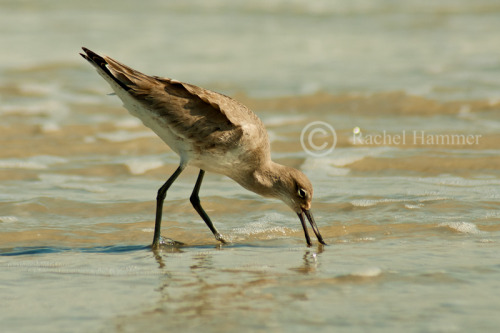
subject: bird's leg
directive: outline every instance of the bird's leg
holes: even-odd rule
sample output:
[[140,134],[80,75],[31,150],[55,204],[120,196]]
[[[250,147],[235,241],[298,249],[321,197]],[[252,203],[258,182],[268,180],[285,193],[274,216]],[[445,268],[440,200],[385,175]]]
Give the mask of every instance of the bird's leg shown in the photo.
[[204,210],[201,205],[199,197],[199,192],[204,175],[205,171],[200,169],[200,173],[199,174],[194,188],[192,193],[190,197],[190,201],[195,209],[205,222],[214,235],[216,239],[222,243],[227,243],[222,236],[217,230],[213,224],[209,217]]
[[161,235],[161,224],[163,204],[167,191],[184,169],[186,166],[181,163],[174,173],[170,177],[158,191],[157,196],[157,201],[156,214],[154,236],[152,246],[153,250],[159,248]]

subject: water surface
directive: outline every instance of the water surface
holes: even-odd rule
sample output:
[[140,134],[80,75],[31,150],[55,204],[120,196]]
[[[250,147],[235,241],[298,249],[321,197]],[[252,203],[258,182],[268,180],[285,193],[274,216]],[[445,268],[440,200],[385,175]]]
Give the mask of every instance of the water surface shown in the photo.
[[[500,323],[496,316],[500,308],[499,220],[500,64],[499,55],[500,7],[495,1],[441,1],[426,5],[418,1],[256,1],[245,3],[222,1],[151,1],[139,7],[132,1],[109,1],[100,5],[79,1],[3,1],[0,13],[0,41],[7,46],[0,56],[0,296],[0,328],[6,332],[73,332],[200,331],[232,331],[239,329],[267,332],[337,331],[354,332],[374,331],[449,332],[495,331]],[[78,54],[81,45],[105,53],[147,73],[172,77],[235,96],[255,111],[267,125],[275,161],[301,169],[315,186],[313,209],[320,231],[329,245],[306,247],[299,220],[283,203],[258,197],[223,176],[207,173],[200,194],[202,203],[221,233],[233,243],[220,247],[188,201],[198,170],[186,169],[167,195],[162,234],[187,245],[151,251],[156,191],[178,165],[178,157],[149,130],[125,111],[108,86]],[[315,120],[334,126],[337,139],[335,150],[318,157],[306,152],[299,141],[303,128]],[[332,138],[319,136],[314,143],[318,146]]]

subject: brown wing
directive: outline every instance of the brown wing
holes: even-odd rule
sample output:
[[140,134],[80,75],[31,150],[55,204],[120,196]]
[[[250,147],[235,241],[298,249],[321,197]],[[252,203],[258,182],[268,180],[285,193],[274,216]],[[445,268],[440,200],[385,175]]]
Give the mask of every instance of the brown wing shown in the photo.
[[81,54],[96,67],[100,69],[139,102],[161,119],[169,124],[170,129],[180,137],[196,142],[200,149],[209,149],[215,145],[237,145],[241,139],[245,139],[245,132],[248,124],[254,124],[257,133],[246,133],[253,137],[254,144],[265,143],[264,146],[269,146],[267,134],[261,121],[254,113],[241,103],[227,96],[193,85],[177,81],[172,79],[146,75],[127,66],[107,56],[102,57],[89,50],[84,48],[86,55]]

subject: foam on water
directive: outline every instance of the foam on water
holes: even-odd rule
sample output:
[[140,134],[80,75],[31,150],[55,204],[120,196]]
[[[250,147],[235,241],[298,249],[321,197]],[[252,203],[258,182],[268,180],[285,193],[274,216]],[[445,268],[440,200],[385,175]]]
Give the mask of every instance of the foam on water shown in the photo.
[[320,174],[324,176],[344,176],[350,173],[350,169],[346,168],[337,167],[332,164],[332,160],[329,158],[307,157],[301,165],[301,169],[306,173],[310,173],[314,172],[316,174]]
[[270,116],[262,117],[263,122],[265,123],[266,127],[282,127],[287,125],[298,124],[302,123],[307,117],[304,115],[296,115],[292,116]]
[[500,179],[493,178],[487,179],[468,179],[460,177],[454,177],[452,176],[444,177],[431,177],[419,178],[419,181],[425,183],[430,183],[440,185],[452,186],[465,187],[487,186],[494,185],[500,185]]
[[419,209],[423,207],[425,205],[421,204],[405,204],[405,208],[410,209]]
[[[354,206],[359,207],[369,207],[374,206],[380,203],[398,203],[410,201],[409,199],[391,199],[387,198],[385,199],[376,199],[378,200],[370,199],[365,199],[353,200],[349,202]],[[422,206],[417,205],[413,205],[405,204],[405,207],[411,209],[419,208]]]
[[66,183],[57,185],[59,188],[64,189],[81,190],[92,193],[105,193],[109,190],[104,187],[96,185],[92,185],[81,183]]
[[14,223],[19,221],[18,217],[14,216],[0,216],[0,222],[7,223]]
[[40,124],[40,131],[43,133],[52,133],[57,132],[61,130],[61,126],[55,121],[45,121]]
[[446,227],[464,234],[479,234],[484,232],[480,230],[479,230],[477,226],[473,223],[469,222],[445,222],[439,224],[438,227]]
[[237,235],[241,235],[245,236],[252,235],[254,236],[259,235],[263,235],[267,239],[272,239],[277,237],[286,235],[295,230],[290,228],[279,225],[274,224],[275,221],[281,221],[288,218],[281,214],[275,213],[270,213],[263,217],[253,222],[247,222],[241,227],[233,228],[231,233]]
[[387,152],[396,149],[389,147],[372,147],[374,148],[366,147],[359,147],[355,148],[336,148],[329,157],[331,164],[337,167],[343,167],[368,157],[380,156]]
[[129,170],[131,174],[136,175],[138,175],[146,173],[147,171],[155,169],[160,167],[164,165],[164,163],[161,159],[135,158],[137,159],[132,159],[128,160],[124,163]]
[[271,239],[276,238],[277,235],[285,235],[289,233],[294,229],[280,226],[274,226],[264,222],[249,222],[243,227],[234,228],[233,230],[235,234],[246,235],[265,235],[266,238]]
[[45,169],[49,166],[45,164],[33,161],[29,161],[18,159],[3,159],[5,160],[0,160],[0,168],[10,168],[31,169]]
[[54,174],[40,174],[39,177],[40,180],[51,184],[60,184],[68,182],[76,182],[91,183],[104,182],[106,178],[102,177],[98,177],[84,176],[76,175]]
[[68,162],[68,160],[64,158],[55,156],[38,155],[38,156],[29,157],[21,159],[17,158],[7,159],[0,159],[0,168],[33,169],[35,170],[40,169],[46,169],[50,166],[58,164],[63,164]]
[[344,176],[349,174],[350,170],[348,167],[351,164],[369,157],[379,156],[390,151],[394,151],[394,148],[388,147],[377,147],[373,148],[361,147],[355,148],[336,148],[329,154],[327,156],[321,157],[308,156],[300,167],[307,172],[315,172],[316,174],[320,174],[328,176]]
[[26,82],[19,85],[19,90],[24,93],[30,95],[42,96],[46,96],[53,95],[60,90],[60,86],[54,82],[41,84],[42,83],[32,82]]
[[0,105],[0,114],[7,115],[15,114],[16,115],[38,116],[53,117],[61,117],[65,116],[69,113],[69,109],[66,104],[57,100],[45,100],[43,101],[39,101],[35,103],[25,105],[21,104],[4,104]]
[[349,203],[351,203],[351,205],[358,207],[371,207],[376,205],[379,201],[375,200],[364,199],[360,199],[358,200],[353,200]]
[[[67,190],[82,190],[91,193],[104,193],[108,192],[108,188],[98,185],[98,184],[103,182],[103,178],[95,177],[77,176],[73,175],[53,174],[39,174],[39,178],[44,187],[51,189],[56,188]],[[67,193],[64,195],[68,195]]]
[[121,128],[129,129],[136,128],[144,126],[143,125],[140,119],[131,116],[127,116],[123,118],[116,120],[114,123],[115,126]]
[[154,132],[150,131],[130,132],[132,131],[119,130],[119,131],[104,133],[98,133],[96,136],[97,138],[112,142],[124,142],[134,140],[140,138],[147,138],[156,137],[156,134]]

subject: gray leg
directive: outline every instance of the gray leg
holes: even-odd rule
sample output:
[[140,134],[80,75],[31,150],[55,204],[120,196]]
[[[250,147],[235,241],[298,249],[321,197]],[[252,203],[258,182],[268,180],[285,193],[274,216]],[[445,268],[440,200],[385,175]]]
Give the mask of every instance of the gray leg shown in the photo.
[[217,230],[213,224],[209,217],[204,210],[201,205],[199,197],[199,192],[204,175],[205,171],[200,169],[200,173],[199,174],[194,188],[190,198],[190,201],[195,209],[205,222],[214,235],[217,240],[223,243],[226,243],[221,234]]
[[161,224],[163,204],[167,191],[184,169],[185,167],[182,163],[158,191],[157,198],[156,216],[155,223],[154,237],[152,245],[153,249],[157,249],[160,243],[161,229]]

